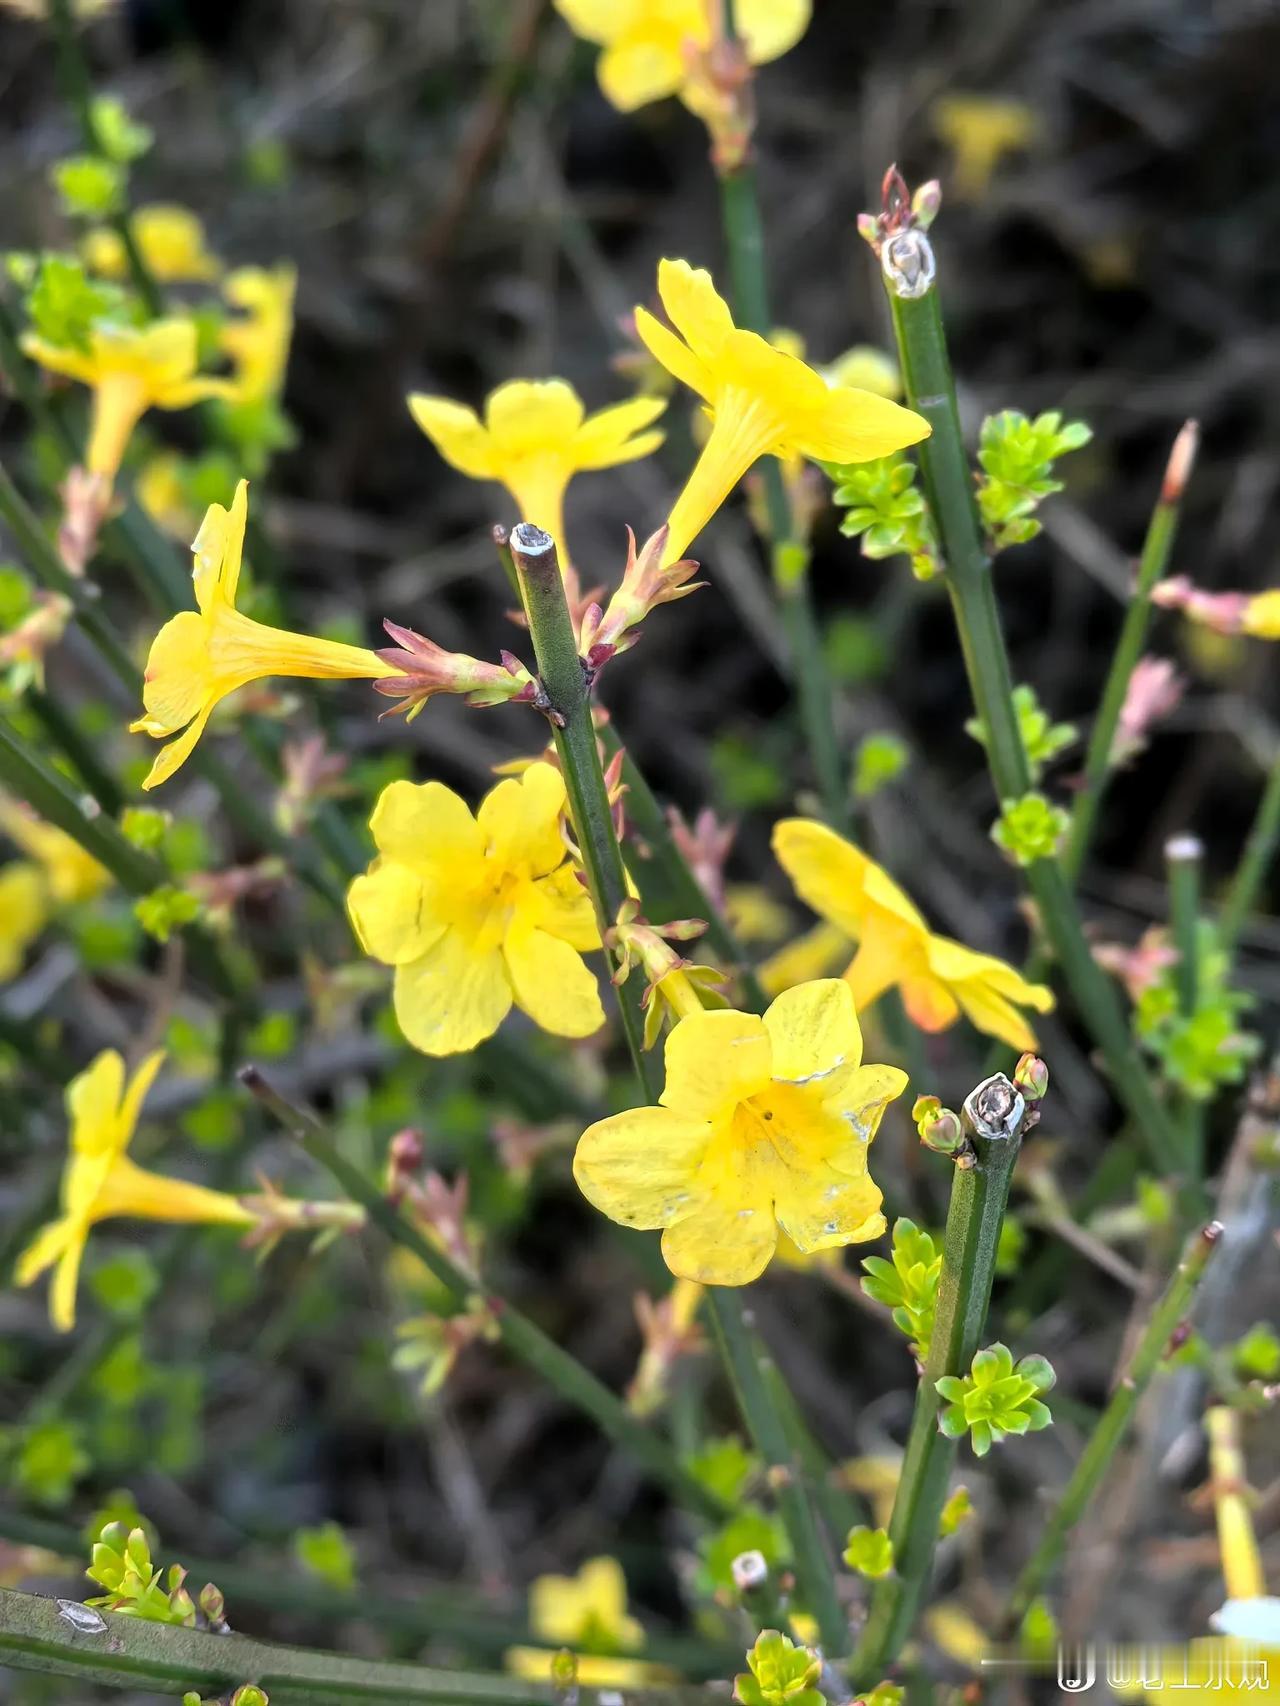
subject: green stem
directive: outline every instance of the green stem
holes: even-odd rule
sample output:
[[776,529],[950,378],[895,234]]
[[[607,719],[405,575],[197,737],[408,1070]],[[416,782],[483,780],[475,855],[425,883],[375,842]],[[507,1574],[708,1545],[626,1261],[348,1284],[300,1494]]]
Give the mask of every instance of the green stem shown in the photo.
[[[888,289],[908,403],[930,422],[931,435],[917,447],[925,486],[946,566],[946,579],[974,704],[988,734],[986,753],[997,797],[1002,803],[1019,799],[1031,789],[1032,780],[1013,703],[1011,673],[975,501],[970,467],[962,439],[955,393],[936,290],[930,286],[920,295],[905,294],[921,276],[920,257],[928,252],[924,234],[911,231],[910,266],[894,269]],[[1079,1009],[1107,1065],[1115,1093],[1143,1135],[1155,1163],[1163,1173],[1178,1174],[1183,1156],[1180,1136],[1131,1040],[1116,990],[1092,957],[1065,868],[1056,856],[1037,860],[1026,868],[1026,881],[1037,907],[1041,926]]]
[[1218,936],[1223,951],[1233,960],[1240,932],[1256,903],[1280,841],[1280,752],[1276,753],[1241,858],[1231,882],[1218,919]]
[[[735,935],[677,845],[659,801],[629,754],[624,755],[622,775],[627,790],[626,811],[649,849],[649,859],[637,861],[633,872],[651,918],[656,914],[649,894],[660,887],[663,916],[655,920],[664,923],[675,917],[699,918],[708,922],[704,939],[741,987],[748,1007],[761,1013],[769,1002]],[[598,731],[599,740],[609,758],[624,750],[613,723],[605,723]]]
[[848,1645],[848,1622],[836,1593],[833,1569],[771,1389],[773,1363],[743,1303],[740,1290],[711,1285],[708,1294],[718,1344],[742,1414],[769,1473],[769,1481],[790,1540],[797,1579],[808,1611],[817,1619],[825,1652],[833,1660],[843,1655]]
[[[554,538],[531,524],[519,523],[509,536],[543,691],[566,784],[569,811],[596,912],[601,939],[606,941],[628,896],[627,872],[615,830],[591,711],[590,692],[565,595]],[[624,1031],[646,1100],[656,1104],[661,1090],[661,1065],[643,1047],[644,1024],[638,978],[615,986]]]
[[687,1508],[713,1519],[724,1514],[721,1505],[680,1463],[663,1438],[635,1417],[601,1381],[510,1303],[490,1289],[478,1275],[464,1270],[415,1226],[351,1161],[341,1154],[315,1116],[289,1102],[274,1089],[255,1066],[242,1068],[241,1081],[273,1114],[310,1157],[329,1172],[351,1199],[363,1205],[370,1219],[389,1238],[412,1252],[447,1290],[460,1308],[478,1297],[492,1317],[499,1337],[512,1353],[547,1380],[567,1402],[590,1416],[612,1440],[629,1452],[657,1480],[666,1485]]
[[[269,1569],[193,1554],[181,1548],[181,1560],[194,1582],[214,1581],[223,1592],[234,1615],[248,1604],[327,1622],[363,1624],[422,1639],[441,1635],[478,1653],[499,1655],[512,1646],[555,1647],[562,1645],[529,1629],[524,1620],[474,1595],[437,1582],[420,1583],[413,1592],[374,1581],[357,1590],[347,1590],[292,1572],[286,1563]],[[732,1648],[717,1649],[699,1638],[672,1634],[646,1634],[644,1657],[693,1675],[710,1677],[735,1662]],[[0,1537],[19,1545],[38,1547],[72,1561],[81,1561],[87,1550],[85,1536],[75,1529],[42,1519],[0,1510]]]
[[32,684],[24,692],[23,701],[42,726],[52,742],[72,764],[82,783],[104,813],[111,817],[117,817],[124,806],[126,796],[119,782],[102,763],[91,742],[81,729],[73,714],[59,699]]
[[956,1168],[953,1179],[933,1329],[919,1385],[889,1529],[894,1549],[894,1572],[875,1583],[867,1622],[854,1655],[853,1678],[858,1689],[874,1686],[897,1657],[913,1625],[930,1572],[957,1444],[939,1431],[940,1400],[935,1383],[945,1376],[967,1374],[982,1336],[990,1300],[1001,1226],[1026,1117],[1024,1100],[1001,1074],[978,1085],[965,1103],[966,1122],[977,1164]]
[[1189,420],[1181,430],[1171,452],[1159,495],[1151,515],[1143,545],[1135,585],[1126,612],[1088,744],[1081,785],[1073,803],[1070,827],[1061,860],[1073,885],[1077,880],[1090,847],[1100,803],[1111,773],[1116,736],[1131,677],[1141,656],[1150,617],[1153,590],[1164,574],[1170,558],[1179,523],[1182,499],[1198,445],[1198,424]]
[[1111,1397],[1039,1539],[1036,1549],[1018,1578],[1002,1622],[1009,1629],[1020,1621],[1061,1554],[1067,1536],[1081,1519],[1099,1488],[1141,1399],[1167,1352],[1171,1337],[1187,1315],[1207,1262],[1223,1231],[1220,1223],[1212,1222],[1192,1237],[1164,1294],[1154,1308],[1126,1370],[1117,1381]]
[[[277,1645],[234,1635],[218,1635],[110,1614],[97,1614],[98,1628],[82,1629],[63,1609],[74,1603],[0,1589],[0,1662],[15,1669],[75,1678],[83,1685],[177,1694],[187,1689],[220,1694],[252,1680],[270,1697],[273,1706],[359,1706],[363,1704],[453,1706],[551,1706],[564,1697],[552,1685],[503,1676],[490,1676]],[[695,1687],[677,1686],[615,1690],[618,1701],[636,1706],[707,1706],[708,1692]],[[581,1700],[599,1706],[600,1690],[581,1689]]]
[[1165,847],[1170,903],[1170,917],[1174,946],[1177,952],[1176,983],[1180,1011],[1184,1017],[1192,1017],[1197,1007],[1199,949],[1198,936],[1202,845],[1196,837],[1185,835],[1172,838]]

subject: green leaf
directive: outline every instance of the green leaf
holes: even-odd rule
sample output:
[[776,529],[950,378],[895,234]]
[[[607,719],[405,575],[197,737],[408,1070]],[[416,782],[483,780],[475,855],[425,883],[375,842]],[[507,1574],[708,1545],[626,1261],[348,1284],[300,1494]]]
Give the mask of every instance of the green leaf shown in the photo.
[[860,1524],[849,1531],[843,1556],[845,1564],[868,1579],[878,1579],[891,1573],[895,1565],[894,1547],[886,1529],[882,1528],[872,1529]]
[[1014,863],[1024,867],[1043,859],[1054,856],[1069,824],[1068,814],[1050,802],[1042,793],[1032,791],[1018,799],[1003,802],[1002,812],[991,832],[992,839]]
[[941,1431],[949,1437],[960,1438],[967,1430],[976,1455],[982,1456],[1008,1435],[1019,1435],[1048,1426],[1052,1419],[1049,1409],[1035,1395],[1052,1389],[1056,1378],[1050,1362],[1036,1353],[1015,1364],[1010,1350],[999,1342],[975,1352],[968,1375],[941,1377],[934,1386],[945,1405],[938,1420]]
[[123,313],[125,300],[118,288],[91,280],[78,260],[57,254],[47,254],[41,258],[38,272],[25,304],[34,331],[49,343],[66,348],[88,350],[93,325],[98,320],[118,317]]
[[120,167],[111,161],[96,155],[79,155],[56,162],[51,171],[51,178],[60,198],[64,213],[73,218],[97,220],[118,212],[123,205],[124,175]]
[[92,126],[100,148],[109,160],[124,167],[151,149],[154,138],[153,132],[145,125],[132,119],[122,101],[111,95],[102,95],[94,98],[91,105]]

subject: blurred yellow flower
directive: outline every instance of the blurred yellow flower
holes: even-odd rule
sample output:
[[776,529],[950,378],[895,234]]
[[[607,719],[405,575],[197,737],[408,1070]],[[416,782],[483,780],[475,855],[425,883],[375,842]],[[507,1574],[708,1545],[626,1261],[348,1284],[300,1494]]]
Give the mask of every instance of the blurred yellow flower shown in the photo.
[[592,904],[567,850],[561,826],[566,797],[563,777],[551,764],[534,763],[520,777],[503,780],[486,796],[474,817],[462,798],[440,783],[393,782],[379,797],[370,825],[379,853],[367,873],[353,880],[347,903],[354,930],[366,954],[395,968],[394,1003],[399,1025],[411,1045],[434,1057],[465,1052],[493,1034],[514,1003],[546,1031],[569,1038],[589,1036],[605,1022],[595,979],[580,956],[601,946]]
[[775,942],[782,939],[790,927],[790,914],[766,889],[758,885],[741,884],[729,886],[724,895],[724,912],[726,921],[736,937],[743,943]]
[[1280,639],[1280,589],[1272,589],[1263,593],[1249,597],[1244,607],[1241,623],[1242,633],[1270,640]]
[[93,394],[90,431],[85,463],[89,472],[114,481],[129,440],[140,419],[150,409],[182,410],[200,401],[235,394],[231,380],[197,374],[197,335],[194,322],[166,317],[141,328],[101,322],[92,331],[88,351],[54,344],[30,332],[21,339],[25,353],[44,367],[90,386]]
[[38,867],[50,897],[57,905],[69,905],[93,898],[110,884],[111,878],[107,870],[72,837],[56,826],[37,818],[26,808],[13,799],[0,795],[0,828]]
[[897,363],[893,358],[874,346],[858,345],[850,348],[820,371],[829,385],[842,385],[864,390],[896,402],[902,395],[901,373]]
[[880,1192],[867,1171],[867,1150],[886,1106],[906,1088],[906,1075],[891,1066],[861,1066],[862,1041],[849,985],[836,978],[801,985],[776,999],[762,1018],[730,1010],[689,1014],[666,1038],[666,1081],[660,1106],[635,1108],[599,1121],[584,1132],[575,1155],[574,1176],[589,1202],[626,1226],[663,1229],[662,1254],[673,1274],[707,1284],[742,1285],[758,1277],[775,1253],[780,1228],[803,1254],[877,1237],[884,1231]]
[[178,453],[165,451],[151,456],[139,471],[134,482],[134,494],[139,504],[156,525],[164,531],[185,542],[198,527],[199,515],[191,509],[180,475],[182,460]]
[[984,193],[1005,153],[1027,147],[1038,136],[1039,124],[1035,111],[1020,100],[961,93],[942,97],[931,108],[935,131],[953,151],[955,165],[952,189],[960,199],[976,200]]
[[772,997],[797,984],[832,975],[849,959],[852,944],[847,934],[824,921],[820,921],[810,929],[778,949],[758,967],[757,974],[762,987]]
[[231,359],[235,370],[235,399],[239,402],[259,402],[276,398],[283,389],[293,331],[293,309],[296,286],[296,268],[286,263],[271,269],[248,267],[235,270],[224,281],[223,293],[228,303],[244,312],[223,325],[219,345]]
[[[642,1647],[645,1632],[637,1620],[627,1614],[627,1586],[621,1566],[611,1557],[599,1557],[587,1561],[575,1577],[551,1575],[536,1578],[529,1593],[529,1623],[533,1634],[575,1652],[578,1682],[583,1686],[623,1688],[655,1680],[663,1674],[658,1667],[621,1655]],[[530,1680],[550,1678],[555,1650],[519,1647],[507,1651],[507,1669]]]
[[12,862],[0,868],[0,983],[7,983],[21,970],[27,949],[40,933],[47,918],[47,893],[42,874],[36,866],[25,862]]
[[[152,204],[136,208],[129,223],[146,269],[161,283],[206,281],[217,277],[222,263],[205,246],[205,231],[198,217],[187,208],[174,204]],[[88,232],[81,248],[90,270],[114,280],[127,280],[131,275],[123,242],[116,231],[105,227]]]
[[[555,0],[556,7],[577,35],[604,48],[597,67],[600,84],[607,99],[624,113],[677,93],[697,108],[697,92],[693,85],[691,54],[706,50],[712,43],[712,6],[708,0]],[[736,0],[736,23],[751,64],[763,64],[782,56],[803,36],[811,18],[811,0]]]
[[159,753],[142,787],[152,789],[173,775],[193,750],[216,704],[226,695],[255,680],[275,676],[321,679],[384,679],[398,673],[373,651],[269,627],[237,612],[235,605],[247,515],[247,481],[240,481],[230,511],[220,504],[210,505],[192,548],[195,558],[193,577],[198,610],[181,612],[164,625],[153,640],[144,675],[144,716],[131,724],[131,732],[143,732],[159,740],[183,732]]
[[657,282],[663,305],[680,338],[640,307],[634,311],[638,333],[655,358],[706,402],[713,428],[671,513],[663,562],[678,561],[750,467],[764,454],[848,463],[877,458],[925,438],[931,429],[922,417],[870,392],[830,386],[804,362],[773,347],[766,339],[735,327],[728,306],[717,293],[710,275],[679,260],[662,260]]
[[975,1027],[1021,1051],[1036,1047],[1036,1036],[1019,1007],[1048,1012],[1055,1003],[1048,987],[1029,983],[1008,964],[931,932],[921,914],[881,867],[825,825],[802,818],[780,821],[773,834],[773,851],[803,900],[828,923],[860,945],[844,976],[859,1010],[865,1010],[888,988],[898,986],[908,1015],[923,1030],[947,1029],[963,1012]]
[[71,1154],[62,1180],[62,1217],[46,1226],[20,1256],[14,1274],[19,1285],[28,1285],[56,1263],[57,1267],[49,1300],[54,1327],[66,1332],[74,1325],[76,1285],[82,1256],[93,1224],[117,1216],[183,1223],[252,1224],[256,1216],[237,1199],[225,1193],[142,1170],[124,1154],[134,1133],[144,1099],[165,1057],[159,1051],[148,1056],[128,1082],[120,1054],[108,1049],[67,1086],[66,1103],[71,1122]]
[[641,397],[588,414],[573,387],[561,379],[545,381],[513,380],[497,388],[486,400],[483,423],[472,409],[442,397],[414,394],[407,400],[414,419],[449,465],[472,478],[490,480],[503,485],[516,503],[520,518],[551,534],[565,553],[563,498],[571,477],[577,472],[604,469],[647,456],[663,441],[661,431],[645,431],[667,407],[664,398]]

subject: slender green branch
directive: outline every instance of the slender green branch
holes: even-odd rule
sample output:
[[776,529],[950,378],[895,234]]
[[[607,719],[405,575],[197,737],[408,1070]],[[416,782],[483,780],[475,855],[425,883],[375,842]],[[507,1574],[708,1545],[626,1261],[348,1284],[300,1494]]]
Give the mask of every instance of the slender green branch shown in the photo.
[[931,1569],[957,1443],[939,1432],[941,1402],[935,1383],[945,1376],[967,1373],[982,1336],[990,1300],[1002,1221],[1027,1113],[1023,1097],[1002,1074],[977,1085],[965,1103],[966,1124],[975,1155],[975,1165],[956,1168],[953,1179],[934,1323],[926,1364],[920,1381],[889,1528],[894,1550],[894,1572],[876,1583],[867,1621],[853,1658],[853,1679],[859,1689],[875,1685],[898,1654],[911,1630]]
[[1280,836],[1280,750],[1272,763],[1241,858],[1231,882],[1218,919],[1218,937],[1224,952],[1233,959],[1241,930],[1253,909],[1275,856]]
[[1170,1283],[1153,1310],[1127,1368],[1117,1381],[1109,1402],[1044,1529],[1033,1554],[1019,1576],[1002,1622],[1007,1629],[1016,1626],[1059,1558],[1068,1535],[1083,1516],[1098,1489],[1128,1429],[1135,1410],[1168,1350],[1170,1339],[1187,1316],[1209,1258],[1223,1231],[1215,1220],[1191,1237]]
[[82,783],[102,811],[112,817],[117,817],[125,804],[126,794],[120,783],[102,762],[93,744],[80,727],[73,714],[60,698],[32,684],[23,694],[23,702],[42,726],[54,746],[70,761]]
[[[615,831],[591,710],[590,691],[567,604],[554,538],[531,524],[522,522],[511,532],[510,541],[543,691],[565,780],[570,815],[595,908],[602,941],[607,938],[628,895],[627,871]],[[615,987],[624,1031],[647,1102],[657,1102],[661,1087],[659,1063],[643,1048],[644,1025],[637,978]]]
[[1198,934],[1203,847],[1198,838],[1188,835],[1173,837],[1165,846],[1170,900],[1170,918],[1174,946],[1177,952],[1176,983],[1180,1011],[1185,1018],[1194,1014],[1197,1005],[1199,948]]
[[255,1066],[246,1066],[240,1073],[241,1080],[318,1165],[326,1169],[387,1237],[411,1251],[451,1295],[459,1307],[478,1297],[492,1316],[500,1339],[511,1352],[549,1382],[566,1402],[583,1411],[687,1507],[712,1519],[723,1514],[719,1502],[681,1465],[663,1437],[633,1415],[601,1381],[515,1307],[488,1287],[480,1276],[466,1271],[430,1240],[337,1148],[315,1116],[289,1102],[274,1089]]
[[[559,1697],[552,1685],[503,1676],[489,1676],[272,1644],[234,1635],[226,1636],[96,1612],[69,1602],[0,1589],[0,1663],[16,1669],[74,1678],[83,1684],[175,1694],[188,1688],[220,1694],[250,1680],[258,1684],[276,1706],[413,1706],[554,1706]],[[706,1706],[709,1695],[699,1687],[672,1686],[611,1691],[626,1706]],[[601,1691],[580,1689],[582,1702],[599,1706]]]
[[[911,229],[885,240],[884,271],[909,405],[929,421],[932,435],[918,446],[925,488],[946,564],[946,579],[975,707],[987,731],[986,757],[999,801],[1016,801],[1030,791],[1032,781],[1012,697],[1012,677],[974,497],[971,472],[963,442],[928,240],[921,231]],[[1178,1174],[1183,1156],[1179,1135],[1131,1038],[1116,991],[1090,952],[1066,871],[1057,857],[1037,859],[1026,868],[1026,880],[1038,910],[1041,927],[1109,1070],[1114,1092],[1141,1132],[1156,1165],[1165,1173]]]
[[1073,803],[1070,828],[1061,859],[1071,881],[1075,883],[1089,851],[1099,806],[1113,767],[1116,736],[1131,677],[1139,661],[1149,623],[1153,589],[1163,577],[1171,555],[1179,523],[1182,501],[1197,451],[1199,431],[1196,421],[1186,421],[1172,448],[1156,504],[1149,521],[1135,581],[1088,744],[1081,785]]
[[833,1568],[771,1388],[773,1361],[756,1331],[738,1290],[712,1285],[708,1294],[719,1348],[747,1427],[765,1462],[781,1516],[791,1543],[796,1574],[807,1609],[817,1619],[826,1655],[833,1660],[843,1656],[848,1644],[848,1622],[836,1594]]

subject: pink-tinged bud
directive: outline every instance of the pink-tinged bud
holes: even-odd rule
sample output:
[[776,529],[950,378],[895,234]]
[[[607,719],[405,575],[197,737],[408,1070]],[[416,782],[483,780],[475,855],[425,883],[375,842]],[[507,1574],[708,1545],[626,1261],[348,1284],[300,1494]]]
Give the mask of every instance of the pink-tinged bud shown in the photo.
[[402,702],[384,716],[401,712],[411,721],[434,695],[444,693],[462,695],[470,706],[483,707],[512,702],[536,702],[538,689],[536,681],[522,663],[511,654],[504,652],[502,665],[487,663],[465,654],[449,652],[413,630],[386,619],[383,626],[398,646],[381,650],[376,654],[395,672],[372,682],[376,691]]
[[1159,501],[1166,505],[1174,505],[1180,502],[1195,461],[1199,442],[1199,424],[1193,419],[1189,419],[1183,426],[1174,442],[1166,468]]
[[1158,981],[1162,973],[1177,961],[1176,951],[1169,945],[1168,934],[1161,926],[1151,926],[1133,947],[1114,943],[1098,943],[1093,946],[1093,957],[1102,968],[1121,981],[1131,1001],[1137,1002],[1146,990]]
[[706,583],[689,583],[699,564],[694,560],[684,559],[664,565],[662,560],[668,531],[665,525],[652,535],[638,553],[632,529],[628,528],[628,557],[622,580],[603,611],[598,604],[590,604],[583,615],[580,630],[580,650],[589,670],[596,671],[611,657],[630,648],[640,636],[635,631],[648,614],[659,605],[684,598]]
[[856,228],[860,237],[874,249],[878,250],[881,239],[878,217],[870,213],[863,212],[858,214],[856,222]]
[[673,840],[703,889],[717,907],[723,906],[725,893],[724,870],[737,833],[736,822],[721,823],[709,806],[700,810],[691,829],[677,808],[670,807],[667,814]]
[[906,181],[895,163],[890,166],[884,175],[881,186],[882,222],[886,233],[905,228],[910,223],[911,211],[911,198]]
[[913,217],[916,225],[926,231],[936,218],[940,210],[942,201],[942,191],[940,181],[933,179],[921,184],[914,193],[911,204]]
[[935,1152],[955,1157],[965,1152],[968,1147],[961,1120],[953,1110],[943,1107],[937,1097],[922,1096],[917,1099],[912,1111],[921,1142]]
[[1019,1060],[1013,1073],[1013,1082],[1022,1092],[1025,1100],[1029,1103],[1040,1102],[1048,1092],[1049,1074],[1046,1063],[1034,1054],[1026,1053]]
[[1152,729],[1176,709],[1186,689],[1186,680],[1169,660],[1149,655],[1139,659],[1129,679],[1110,755],[1110,765],[1118,767],[1130,761],[1147,745]]
[[1250,595],[1234,592],[1214,594],[1199,589],[1186,577],[1172,577],[1156,584],[1152,592],[1152,601],[1162,608],[1180,610],[1191,619],[1225,635],[1235,635],[1242,632]]

